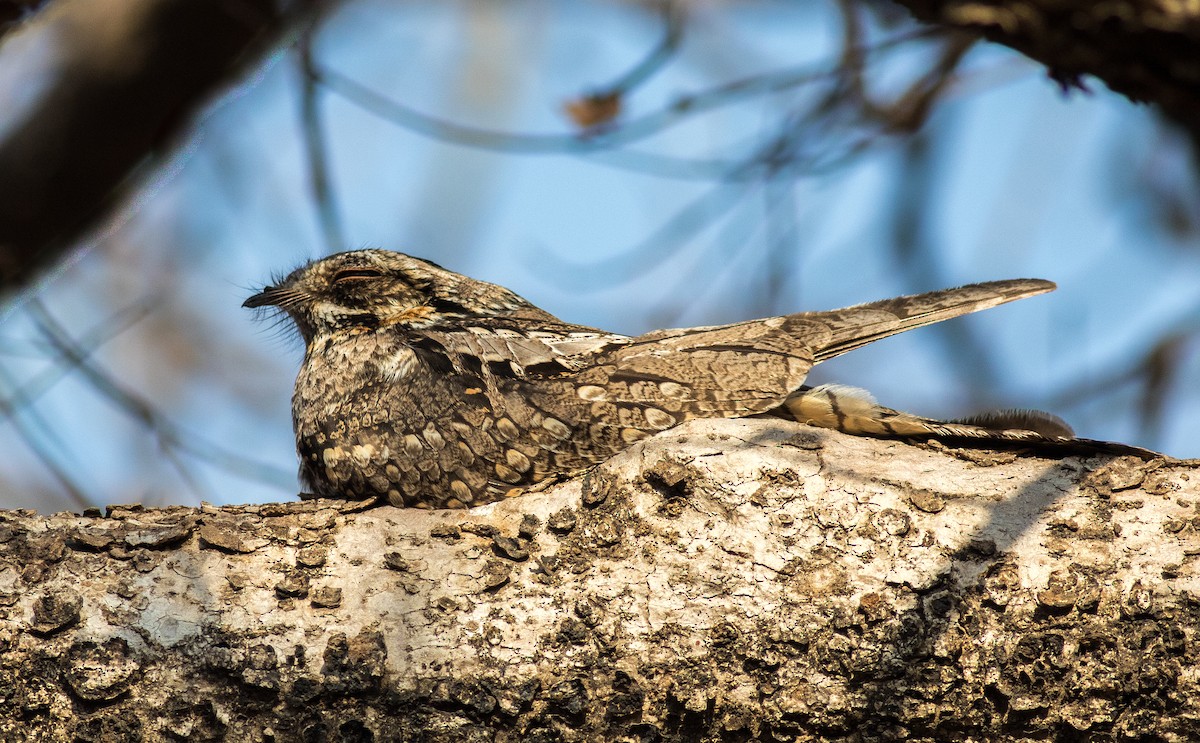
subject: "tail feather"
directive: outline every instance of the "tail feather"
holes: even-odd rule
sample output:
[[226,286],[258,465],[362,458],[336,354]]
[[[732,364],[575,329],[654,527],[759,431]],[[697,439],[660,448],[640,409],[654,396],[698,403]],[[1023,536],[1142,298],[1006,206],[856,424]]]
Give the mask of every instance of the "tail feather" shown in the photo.
[[1056,416],[1036,410],[999,411],[957,421],[939,421],[894,410],[880,405],[863,389],[833,384],[801,389],[785,401],[784,407],[793,418],[799,422],[857,435],[948,440],[968,440],[992,443],[1021,443],[1073,453],[1090,454],[1131,455],[1148,459],[1162,456],[1156,452],[1127,445],[1074,437],[1070,427]]
[[876,301],[838,310],[792,316],[798,319],[818,319],[829,328],[830,334],[818,348],[814,348],[814,362],[824,361],[890,335],[971,313],[1016,300],[1049,292],[1056,288],[1053,282],[1037,279],[1015,279],[975,284],[921,294]]
[[950,423],[971,425],[990,430],[1008,430],[1015,429],[1033,431],[1049,438],[1074,438],[1075,434],[1072,428],[1058,416],[1044,411],[1023,409],[1010,409],[1008,410],[990,411],[980,414],[950,421]]

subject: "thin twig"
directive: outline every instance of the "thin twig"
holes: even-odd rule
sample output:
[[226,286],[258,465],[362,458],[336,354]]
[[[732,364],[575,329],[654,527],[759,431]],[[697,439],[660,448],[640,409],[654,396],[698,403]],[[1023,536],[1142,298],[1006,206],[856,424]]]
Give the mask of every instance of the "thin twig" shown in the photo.
[[[54,434],[53,427],[43,420],[34,407],[16,405],[9,395],[0,396],[0,414],[9,419],[21,440],[28,447],[67,494],[72,503],[81,511],[94,502],[60,464],[52,453],[51,446],[61,450],[65,448],[60,439]],[[8,388],[13,388],[15,381],[4,366],[0,365],[0,384]],[[50,446],[43,440],[43,436],[50,438]]]
[[[911,291],[920,291],[954,284],[945,276],[944,263],[938,256],[936,232],[930,228],[928,204],[934,203],[935,173],[930,135],[923,131],[906,140],[903,160],[897,168],[890,214],[893,263],[900,275],[905,277]],[[965,388],[987,395],[1004,387],[994,346],[981,340],[974,322],[937,323],[927,335],[944,357],[954,359],[956,363],[943,365],[956,376]],[[982,406],[993,406],[993,400],[986,398],[975,402]]]
[[1049,405],[1058,408],[1071,408],[1115,394],[1132,384],[1140,387],[1138,411],[1140,439],[1153,442],[1160,435],[1168,398],[1178,379],[1185,346],[1200,334],[1200,330],[1189,329],[1170,333],[1160,339],[1143,354],[1126,365],[1105,376],[1074,385],[1049,396]]
[[320,106],[318,78],[313,57],[313,42],[316,29],[311,24],[300,38],[297,45],[301,76],[301,120],[309,169],[309,186],[326,247],[332,252],[345,249],[346,244],[341,220],[329,174],[327,142]]
[[615,255],[585,264],[547,251],[540,253],[537,259],[539,263],[545,261],[561,283],[580,289],[593,291],[609,286],[617,285],[653,270],[667,260],[687,239],[703,230],[708,224],[733,208],[740,200],[730,184],[718,182],[673,214],[669,219],[643,240]]
[[138,394],[125,388],[84,354],[77,344],[38,299],[34,298],[28,306],[43,334],[63,357],[87,379],[95,389],[125,412],[154,432],[163,450],[177,449],[221,467],[234,474],[285,489],[292,480],[290,474],[218,446],[176,426],[154,408],[153,404]]
[[660,10],[664,25],[664,34],[661,40],[641,62],[611,84],[601,89],[600,95],[628,95],[632,90],[646,81],[662,68],[677,51],[683,36],[684,26],[684,14],[682,4],[667,0],[661,3]]
[[[145,317],[158,300],[145,300],[122,309],[100,323],[81,337],[77,342],[80,352],[89,357],[100,346],[119,335]],[[60,381],[71,373],[71,366],[56,365],[41,374],[28,380],[13,392],[9,399],[16,405],[24,405],[33,403]],[[58,349],[50,342],[46,341],[42,345],[52,352]]]
[[[679,97],[662,109],[628,121],[617,128],[571,134],[522,134],[472,127],[423,113],[387,97],[333,70],[316,65],[312,72],[315,80],[346,100],[378,116],[422,135],[468,147],[517,154],[586,154],[643,140],[657,134],[697,114],[733,104],[751,97],[784,91],[838,75],[836,69],[801,67],[736,80],[696,93]],[[930,35],[930,31],[922,29],[881,42],[872,51],[877,52]]]

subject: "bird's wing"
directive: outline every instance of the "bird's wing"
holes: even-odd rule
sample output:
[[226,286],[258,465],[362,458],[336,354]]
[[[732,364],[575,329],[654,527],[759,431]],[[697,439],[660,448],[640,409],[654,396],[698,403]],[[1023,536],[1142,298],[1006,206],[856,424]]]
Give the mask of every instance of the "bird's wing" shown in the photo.
[[738,417],[762,413],[777,407],[800,388],[813,364],[893,334],[1052,290],[1052,282],[1023,279],[986,283],[879,301],[833,311],[794,314],[721,326],[655,331],[614,347],[605,347],[576,362],[581,365],[574,377],[576,396],[587,405],[613,407],[594,411],[623,426],[643,424],[655,431],[694,417]]
[[425,344],[435,344],[439,351],[469,367],[474,365],[474,358],[500,376],[517,378],[553,376],[587,367],[596,353],[629,342],[627,337],[581,326],[542,323],[533,329],[525,323],[496,326],[491,327],[465,325],[449,331],[431,329],[422,333]]

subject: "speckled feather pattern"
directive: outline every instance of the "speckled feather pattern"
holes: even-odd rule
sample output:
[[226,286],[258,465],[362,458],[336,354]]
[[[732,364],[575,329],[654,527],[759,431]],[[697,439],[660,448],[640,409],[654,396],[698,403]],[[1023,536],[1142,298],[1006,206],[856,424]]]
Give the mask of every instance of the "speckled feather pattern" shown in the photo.
[[632,338],[563,322],[502,287],[462,276],[409,256],[380,249],[338,254],[303,267],[246,301],[247,307],[274,305],[289,313],[307,342],[293,397],[293,413],[302,480],[317,496],[359,499],[374,497],[413,508],[467,507],[503,498],[551,476],[570,473],[612,456],[638,440],[693,418],[778,414],[855,433],[874,435],[941,435],[1010,438],[1056,438],[1070,431],[1005,429],[1006,419],[991,419],[987,426],[932,421],[878,406],[863,393],[838,387],[805,388],[802,383],[813,364],[888,335],[1051,290],[1052,283],[1038,280],[1001,281],[870,303],[840,310],[797,314],[719,326],[658,331]]

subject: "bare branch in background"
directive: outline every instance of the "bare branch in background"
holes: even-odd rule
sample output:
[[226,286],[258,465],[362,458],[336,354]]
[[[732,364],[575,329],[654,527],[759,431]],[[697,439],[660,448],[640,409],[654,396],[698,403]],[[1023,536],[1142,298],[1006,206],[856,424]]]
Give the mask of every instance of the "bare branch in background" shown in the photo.
[[346,248],[346,243],[336,199],[330,179],[328,159],[328,140],[326,136],[323,117],[320,107],[320,93],[313,60],[313,45],[317,27],[315,21],[306,28],[298,43],[297,50],[302,81],[301,98],[301,122],[309,168],[309,180],[318,220],[327,247],[331,253]]
[[[937,184],[933,147],[930,134],[920,133],[906,141],[901,162],[892,177],[894,186],[886,211],[890,226],[890,245],[894,269],[905,277],[910,291],[916,292],[953,283],[945,276],[944,251],[939,248],[936,229],[930,222],[932,216],[928,208]],[[959,379],[962,387],[977,395],[973,405],[981,409],[1010,404],[989,398],[990,391],[1002,389],[1000,363],[993,346],[979,336],[973,323],[945,323],[931,330],[928,337],[936,342],[943,357],[956,361],[946,365]]]
[[[5,365],[0,364],[0,386],[5,390],[0,396],[0,413],[10,422],[18,436],[31,450],[63,490],[74,507],[80,510],[98,501],[95,493],[88,493],[71,475],[69,470],[78,463],[68,466],[58,461],[68,447],[56,431],[55,425],[39,413],[36,406],[37,400],[74,371],[71,364],[53,364],[45,371],[22,384],[18,384],[14,376]],[[153,305],[154,301],[146,300],[122,309],[83,336],[78,343],[78,352],[84,357],[89,356],[94,350],[130,327],[145,316]],[[55,345],[47,340],[31,354],[20,354],[25,358],[41,359],[54,355]]]
[[[647,139],[702,113],[764,95],[789,91],[817,82],[830,80],[839,74],[835,65],[807,65],[740,79],[676,98],[663,108],[623,122],[617,127],[590,130],[577,134],[534,134],[500,131],[467,125],[424,113],[375,91],[345,75],[318,64],[313,73],[318,81],[351,103],[409,130],[439,140],[473,148],[499,151],[510,154],[574,154],[587,155]],[[878,43],[872,50],[882,51],[929,36],[930,31],[919,31],[900,35]]]
[[7,33],[18,30],[24,22],[28,21],[38,10],[50,0],[0,0],[0,40]]
[[180,429],[159,412],[152,402],[127,388],[92,361],[87,354],[42,304],[38,299],[29,302],[29,309],[43,335],[69,365],[80,373],[98,393],[105,397],[131,417],[145,426],[156,438],[164,455],[168,457],[182,477],[194,485],[196,481],[188,466],[177,454],[183,452],[242,477],[285,488],[289,488],[294,479],[291,474],[206,441],[193,432]]
[[[77,342],[78,353],[86,358],[106,342],[116,337],[146,316],[160,300],[148,299],[122,309],[100,323],[92,330],[80,337]],[[7,398],[14,406],[21,407],[31,405],[61,380],[73,373],[71,365],[57,364],[18,387]],[[44,358],[56,354],[57,346],[49,341],[43,341],[35,358]]]
[[1170,396],[1179,380],[1185,350],[1200,334],[1200,329],[1168,334],[1153,344],[1125,367],[1114,370],[1111,374],[1072,385],[1049,397],[1051,404],[1062,409],[1094,404],[1114,395],[1120,394],[1132,386],[1137,389],[1137,413],[1141,440],[1155,442],[1161,438]]
[[657,268],[668,259],[690,239],[737,206],[741,199],[741,188],[730,184],[719,183],[710,187],[672,215],[657,229],[642,240],[619,253],[602,260],[585,263],[573,260],[549,251],[540,251],[536,260],[543,261],[559,275],[559,281],[576,290],[599,290],[626,282]]
[[1177,334],[1165,337],[1156,343],[1144,361],[1145,382],[1139,406],[1139,412],[1141,419],[1141,437],[1151,440],[1157,440],[1161,434],[1170,391],[1179,380],[1179,372],[1183,359],[1183,352],[1188,342],[1195,336],[1196,332]]
[[992,2],[963,2],[959,0],[896,0],[921,21],[976,32],[994,41],[1011,47],[1046,66],[1050,75],[1067,88],[1083,88],[1082,77],[1091,74],[1131,100],[1154,102],[1181,125],[1189,129],[1194,139],[1200,137],[1200,58],[1194,52],[1200,44],[1200,13],[1193,3],[1165,3],[1158,0],[1120,0],[1098,3],[1087,0],[1000,0]]
[[5,388],[5,393],[0,395],[0,414],[10,422],[19,437],[59,485],[71,504],[81,510],[95,502],[69,472],[70,468],[59,462],[59,455],[65,448],[56,433],[54,425],[47,421],[31,406],[22,405],[19,397],[15,394],[8,394],[7,390],[15,388],[15,381],[4,366],[0,364],[0,388]]
[[188,0],[56,0],[27,22],[4,36],[0,49],[0,99],[6,103],[0,113],[0,289],[28,282],[35,269],[54,262],[125,193],[133,174],[164,151],[190,112],[278,33],[283,21],[273,0],[237,0],[229,2],[192,2]]
[[853,0],[839,0],[838,5],[843,22],[841,63],[838,68],[842,86],[831,95],[831,103],[854,106],[862,118],[873,119],[885,123],[890,132],[915,132],[923,125],[934,104],[954,79],[954,73],[965,55],[973,46],[976,40],[972,35],[961,33],[945,34],[941,40],[941,49],[935,61],[928,70],[889,103],[880,103],[870,94],[865,78],[867,64],[865,34],[860,15],[862,4]]
[[[767,212],[791,225],[772,227],[770,217],[763,251],[763,279],[756,307],[761,312],[776,311],[786,267],[796,259],[784,252],[798,252],[801,246],[795,241],[794,202],[780,200],[780,193],[792,191],[783,184],[841,169],[871,148],[892,141],[888,134],[911,134],[921,126],[936,101],[950,88],[957,67],[975,40],[960,33],[934,40],[940,47],[928,69],[891,100],[883,104],[868,93],[865,78],[868,60],[903,40],[916,42],[927,38],[901,35],[871,47],[865,40],[857,4],[842,2],[844,33],[841,60],[825,74],[790,78],[797,89],[815,88],[805,100],[780,110],[773,137],[754,141],[750,153],[720,178],[725,182],[743,184],[737,189],[713,189],[688,204],[644,241],[614,256],[584,265],[545,255],[566,275],[583,276],[591,289],[607,287],[645,273],[680,251],[686,243],[757,190],[762,190],[768,202],[777,206]],[[746,80],[692,96],[699,105],[687,105],[684,110],[699,114],[709,103],[751,89],[774,92],[775,75],[767,75],[754,82]],[[725,241],[741,254],[752,250],[750,240]],[[604,135],[617,138],[634,120]]]
[[613,83],[586,94],[565,104],[563,109],[576,125],[583,129],[587,129],[608,124],[619,116],[623,107],[623,101],[633,90],[651,77],[670,61],[676,52],[683,37],[685,14],[681,3],[671,0],[662,0],[660,4],[665,30],[662,40],[643,60]]

